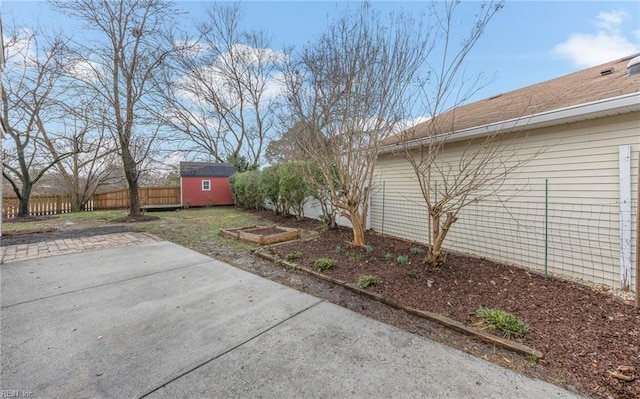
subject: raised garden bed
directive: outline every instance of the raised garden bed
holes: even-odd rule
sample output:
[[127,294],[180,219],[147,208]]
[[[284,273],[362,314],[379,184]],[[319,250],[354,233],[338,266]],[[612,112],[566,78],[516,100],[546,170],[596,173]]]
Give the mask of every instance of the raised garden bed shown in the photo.
[[299,239],[301,233],[300,229],[278,226],[272,225],[274,226],[249,226],[231,229],[221,230],[220,234],[225,237],[234,238],[245,241],[257,243],[261,245],[265,245],[292,240]]

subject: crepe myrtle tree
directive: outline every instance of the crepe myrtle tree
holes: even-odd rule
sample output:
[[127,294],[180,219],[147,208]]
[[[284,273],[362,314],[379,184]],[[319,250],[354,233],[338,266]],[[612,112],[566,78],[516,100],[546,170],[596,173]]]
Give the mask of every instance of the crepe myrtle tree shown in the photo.
[[321,181],[334,209],[349,220],[353,227],[353,245],[365,246],[365,225],[374,167],[380,145],[394,130],[399,122],[406,119],[415,78],[429,51],[424,40],[421,25],[408,16],[400,14],[383,16],[372,10],[367,2],[356,9],[346,8],[342,14],[332,22],[321,36],[297,54],[292,54],[283,72],[286,89],[287,113],[290,117],[290,127],[296,127],[294,132],[295,140],[305,159],[317,169],[323,178],[310,181]]
[[443,2],[434,5],[432,17],[437,31],[435,36],[440,42],[439,51],[432,54],[439,62],[427,62],[428,72],[422,86],[423,111],[430,119],[414,128],[407,129],[390,141],[401,143],[399,153],[410,163],[417,179],[428,213],[428,239],[429,247],[425,257],[426,264],[436,266],[444,261],[442,246],[447,235],[456,221],[461,210],[503,190],[506,178],[524,164],[536,157],[543,149],[523,156],[505,139],[512,136],[515,132],[491,134],[466,144],[461,154],[454,159],[443,157],[445,146],[455,139],[451,133],[455,131],[456,113],[455,108],[463,104],[485,84],[481,75],[468,77],[464,73],[465,60],[482,35],[489,22],[503,6],[503,1],[480,3],[470,30],[459,31],[458,14],[459,2]]

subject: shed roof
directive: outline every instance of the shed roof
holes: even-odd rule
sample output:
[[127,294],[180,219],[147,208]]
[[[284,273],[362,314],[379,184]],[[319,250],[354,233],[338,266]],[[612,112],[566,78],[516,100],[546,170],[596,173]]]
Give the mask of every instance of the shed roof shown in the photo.
[[229,177],[236,173],[236,169],[232,164],[226,163],[191,162],[180,162],[180,177]]
[[440,115],[436,118],[417,125],[410,129],[389,138],[385,143],[389,145],[411,140],[421,139],[431,135],[445,134],[506,121],[521,120],[525,121],[532,116],[581,105],[619,97],[640,92],[640,74],[627,77],[627,62],[639,54],[636,54],[570,74],[461,106]]

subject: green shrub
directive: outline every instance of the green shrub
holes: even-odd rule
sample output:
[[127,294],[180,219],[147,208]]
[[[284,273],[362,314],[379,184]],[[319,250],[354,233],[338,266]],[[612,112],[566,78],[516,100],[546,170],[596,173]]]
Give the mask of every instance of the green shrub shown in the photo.
[[314,262],[314,266],[317,270],[322,271],[329,269],[335,266],[335,262],[333,259],[327,258],[319,258]]
[[388,261],[392,261],[393,259],[393,254],[392,254],[388,252],[388,253],[385,254],[385,260]]
[[419,247],[412,247],[410,250],[411,254],[421,254],[425,253],[425,250]]
[[261,191],[263,198],[271,203],[275,212],[282,214],[283,212],[282,202],[280,199],[280,194],[279,179],[280,181],[279,165],[274,165],[265,168],[262,172],[261,186]]
[[339,245],[334,249],[334,253],[339,254],[341,253],[342,249],[343,248]]
[[299,251],[291,253],[287,253],[284,258],[288,261],[293,261],[299,259],[303,257],[303,253]]
[[279,190],[280,200],[283,202],[285,211],[291,210],[298,220],[302,220],[304,216],[304,205],[307,199],[312,193],[311,187],[306,176],[307,170],[307,166],[305,162],[287,162],[279,166]]
[[366,245],[365,249],[368,254],[372,253],[373,251],[373,246],[371,245]]
[[347,258],[351,261],[361,261],[363,257],[362,254],[355,252],[348,251],[346,254]]
[[408,261],[408,256],[406,255],[399,255],[397,258],[397,262],[400,264],[406,264]]
[[363,275],[361,276],[360,276],[357,282],[358,287],[363,288],[375,287],[381,285],[383,282],[383,280],[375,276],[369,275]]
[[529,329],[527,325],[513,314],[501,309],[492,309],[484,307],[480,307],[476,312],[475,315],[488,325],[489,328],[494,328],[500,330],[506,338],[523,336]]
[[255,170],[234,174],[229,180],[236,205],[248,208],[261,209],[264,204],[264,200],[261,189],[261,173]]

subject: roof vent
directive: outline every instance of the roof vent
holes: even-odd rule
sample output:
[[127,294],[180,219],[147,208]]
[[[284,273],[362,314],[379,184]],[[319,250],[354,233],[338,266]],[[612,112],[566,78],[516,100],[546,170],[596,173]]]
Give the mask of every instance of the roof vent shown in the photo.
[[627,76],[631,76],[635,75],[640,74],[640,56],[638,56],[632,59],[631,59],[627,65],[627,68],[628,72]]
[[605,69],[604,69],[600,71],[600,75],[603,76],[609,75],[613,73],[616,70],[612,67],[609,68]]

